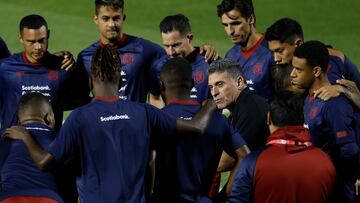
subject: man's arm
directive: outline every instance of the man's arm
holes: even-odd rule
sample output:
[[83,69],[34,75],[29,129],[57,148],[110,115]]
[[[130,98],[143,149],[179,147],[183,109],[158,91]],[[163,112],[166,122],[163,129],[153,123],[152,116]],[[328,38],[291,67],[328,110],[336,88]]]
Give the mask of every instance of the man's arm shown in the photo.
[[360,92],[355,82],[343,79],[335,81],[339,84],[342,85],[343,92],[346,97],[351,101],[352,101],[355,106],[359,109],[360,109]]
[[229,176],[226,188],[226,196],[229,196],[231,192],[232,187],[234,180],[239,168],[242,161],[245,157],[245,156],[249,154],[250,152],[249,147],[248,149],[247,145],[244,145],[236,150],[237,158],[235,166],[232,169]]
[[197,114],[190,120],[177,119],[176,124],[176,131],[179,133],[183,133],[185,134],[190,133],[194,133],[202,135],[204,132],[210,121],[212,113],[216,110],[216,105],[214,101],[212,100],[206,100],[202,103],[204,104],[203,106]]
[[54,159],[51,154],[47,152],[36,142],[25,128],[21,126],[13,126],[10,128],[6,129],[5,133],[4,134],[5,136],[16,140],[22,140],[26,145],[33,161],[38,167],[40,170],[44,170],[50,167],[51,163],[55,160]]

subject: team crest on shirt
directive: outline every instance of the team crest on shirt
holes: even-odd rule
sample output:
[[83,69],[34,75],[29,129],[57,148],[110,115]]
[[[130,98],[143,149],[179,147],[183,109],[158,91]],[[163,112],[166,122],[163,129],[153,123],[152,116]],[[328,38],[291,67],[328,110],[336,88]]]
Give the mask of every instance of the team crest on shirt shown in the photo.
[[332,64],[329,63],[327,67],[326,73],[327,71],[327,73],[331,71],[333,67]]
[[318,108],[317,107],[313,107],[310,112],[310,118],[313,119],[315,118],[318,112]]
[[14,74],[18,77],[23,77],[25,73],[23,72],[25,71],[18,71]]
[[48,79],[51,80],[58,80],[58,72],[55,70],[49,70],[48,73]]
[[124,64],[132,64],[134,60],[134,54],[130,53],[123,53],[125,54],[120,54],[121,59],[121,63]]
[[195,83],[200,84],[198,83],[203,83],[204,81],[204,72],[202,71],[195,71],[193,74],[193,78]]
[[257,76],[262,74],[262,64],[258,63],[256,63],[253,68],[253,73],[256,77]]

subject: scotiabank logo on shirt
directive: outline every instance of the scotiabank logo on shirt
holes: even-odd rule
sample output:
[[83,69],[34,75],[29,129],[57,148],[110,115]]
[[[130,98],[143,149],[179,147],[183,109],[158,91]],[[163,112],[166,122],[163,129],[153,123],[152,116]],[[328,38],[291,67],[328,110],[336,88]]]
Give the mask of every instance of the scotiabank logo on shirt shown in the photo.
[[101,122],[104,122],[118,120],[129,120],[130,118],[127,114],[119,115],[115,114],[117,115],[106,116],[106,117],[101,116],[100,119]]

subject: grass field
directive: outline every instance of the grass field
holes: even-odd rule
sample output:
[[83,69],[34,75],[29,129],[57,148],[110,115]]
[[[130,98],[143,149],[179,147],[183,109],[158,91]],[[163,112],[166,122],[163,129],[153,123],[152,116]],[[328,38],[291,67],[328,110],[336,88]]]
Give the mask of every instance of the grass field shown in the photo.
[[[360,64],[360,22],[360,0],[305,0],[301,1],[291,0],[253,0],[257,19],[257,30],[263,32],[276,20],[283,17],[289,17],[297,20],[302,24],[306,40],[316,39],[332,45],[336,48],[343,51],[359,68]],[[2,27],[0,34],[5,40],[13,53],[21,51],[22,47],[17,38],[18,32],[18,23],[23,16],[34,13],[42,15],[47,19],[51,33],[49,51],[70,50],[75,56],[83,49],[99,38],[97,28],[92,21],[92,16],[94,12],[94,1],[83,0],[0,0],[0,23]],[[125,12],[127,16],[124,29],[126,33],[139,36],[160,44],[160,37],[158,25],[164,16],[179,13],[183,13],[189,17],[195,37],[195,45],[207,42],[213,44],[219,52],[223,56],[232,45],[225,33],[216,14],[216,6],[221,0],[127,0],[125,7]]]
[[[352,0],[318,0],[314,1],[306,0],[301,1],[289,0],[254,0],[254,4],[257,20],[256,24],[258,31],[263,32],[274,21],[282,17],[290,17],[298,20],[303,26],[306,40],[313,39],[318,39],[343,51],[359,66],[360,62],[360,39],[358,35],[360,31],[360,1]],[[51,30],[50,51],[69,49],[76,56],[79,51],[98,39],[97,27],[92,23],[92,16],[94,12],[93,0],[59,0],[0,0],[0,23],[2,27],[0,34],[6,41],[12,52],[21,51],[21,46],[17,38],[19,21],[24,15],[35,13],[43,15],[48,21]],[[222,56],[232,45],[224,31],[216,14],[216,6],[221,0],[203,0],[199,1],[189,0],[127,0],[125,7],[127,17],[124,30],[127,33],[145,38],[160,44],[160,37],[158,29],[158,24],[164,16],[179,13],[183,13],[189,17],[195,37],[195,44],[207,42],[213,43]]]

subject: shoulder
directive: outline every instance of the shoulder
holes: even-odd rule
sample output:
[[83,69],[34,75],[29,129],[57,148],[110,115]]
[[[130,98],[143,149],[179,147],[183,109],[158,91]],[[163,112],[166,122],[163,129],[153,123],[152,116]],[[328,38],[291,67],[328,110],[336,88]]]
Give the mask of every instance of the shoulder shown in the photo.
[[236,56],[241,54],[240,49],[240,45],[235,45],[229,50],[228,51],[225,56],[225,58],[232,58],[232,56]]
[[92,55],[93,53],[93,51],[94,53],[96,49],[99,45],[99,42],[96,42],[92,44],[88,47],[82,50],[79,54],[79,56],[81,56]]
[[344,53],[338,50],[328,48],[329,55],[331,56],[335,56],[341,59],[341,60],[343,64],[345,60],[345,56]]

